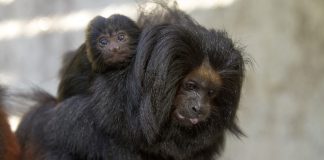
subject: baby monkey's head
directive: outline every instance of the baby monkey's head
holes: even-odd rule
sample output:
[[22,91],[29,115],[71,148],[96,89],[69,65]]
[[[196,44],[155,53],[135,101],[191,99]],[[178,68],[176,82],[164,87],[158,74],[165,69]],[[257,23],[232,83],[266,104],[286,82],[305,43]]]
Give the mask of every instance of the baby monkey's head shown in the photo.
[[92,65],[92,69],[96,72],[103,72],[112,69],[119,69],[127,66],[136,52],[136,48],[140,31],[138,27],[135,22],[128,17],[118,14],[114,14],[107,18],[100,16],[95,17],[89,24],[87,30],[86,39],[87,55]]

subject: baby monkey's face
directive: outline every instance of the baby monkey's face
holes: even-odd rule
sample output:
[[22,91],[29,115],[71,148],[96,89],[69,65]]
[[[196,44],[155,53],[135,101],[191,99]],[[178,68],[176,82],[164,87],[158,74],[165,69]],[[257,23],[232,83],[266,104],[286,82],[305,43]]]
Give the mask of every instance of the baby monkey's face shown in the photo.
[[127,65],[127,64],[131,59],[133,54],[131,43],[130,45],[131,37],[125,31],[119,30],[120,31],[116,31],[109,33],[111,34],[104,34],[98,37],[97,42],[97,48],[101,53],[105,64],[111,66],[120,66]]

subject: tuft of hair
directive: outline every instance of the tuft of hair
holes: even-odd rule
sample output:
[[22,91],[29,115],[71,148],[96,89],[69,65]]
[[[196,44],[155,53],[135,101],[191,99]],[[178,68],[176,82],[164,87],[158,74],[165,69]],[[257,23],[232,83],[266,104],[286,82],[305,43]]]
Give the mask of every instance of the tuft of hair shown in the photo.
[[6,106],[10,112],[14,113],[12,114],[22,115],[28,111],[36,106],[36,104],[53,103],[57,104],[57,99],[52,95],[44,90],[36,86],[33,86],[30,90],[26,91],[24,90],[20,90],[8,89],[6,93],[6,98],[5,100]]
[[144,28],[148,26],[151,26],[161,24],[176,24],[185,26],[189,25],[194,26],[199,24],[192,18],[184,12],[179,9],[178,6],[177,2],[172,0],[171,1],[167,0],[151,0],[139,6],[138,12],[139,16],[137,20],[137,23],[140,28]]

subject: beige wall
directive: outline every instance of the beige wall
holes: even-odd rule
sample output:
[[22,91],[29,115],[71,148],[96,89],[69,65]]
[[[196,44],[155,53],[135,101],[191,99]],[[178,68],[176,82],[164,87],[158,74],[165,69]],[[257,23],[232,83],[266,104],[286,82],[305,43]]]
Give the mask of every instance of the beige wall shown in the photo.
[[[189,9],[189,13],[205,26],[227,30],[232,37],[240,44],[246,47],[246,53],[252,56],[255,61],[254,67],[249,67],[244,87],[241,106],[238,115],[241,127],[247,135],[240,140],[233,136],[229,136],[222,160],[317,160],[324,159],[324,105],[324,0],[229,0],[234,3],[223,6],[212,5],[204,8],[197,6]],[[0,3],[0,81],[19,87],[24,87],[36,84],[55,94],[58,81],[57,74],[63,52],[77,47],[83,40],[83,26],[89,18],[96,14],[117,12],[119,7],[121,13],[135,17],[134,13],[126,8],[130,6],[135,11],[134,1],[116,1],[98,0],[95,5],[92,1],[80,0],[16,0],[6,5]],[[11,23],[22,23],[24,31],[12,36],[9,32],[15,29]],[[38,30],[28,33],[28,27],[33,20],[39,26]],[[71,21],[76,19],[70,26],[65,26],[64,19],[68,16],[72,17]],[[81,23],[79,27],[73,28],[73,23]],[[83,17],[82,21],[77,20],[78,15]],[[38,21],[40,17],[46,18]]]
[[[248,72],[245,84],[239,116],[240,122],[248,137],[238,140],[233,137],[229,139],[223,160],[231,159],[288,160],[315,160],[324,158],[324,33],[324,1],[320,0],[239,0],[228,8],[209,10],[205,15],[213,16],[214,22],[207,17],[201,18],[200,22],[209,26],[226,29],[246,47],[246,52],[256,60],[255,67]],[[196,15],[202,16],[204,11],[198,11]]]

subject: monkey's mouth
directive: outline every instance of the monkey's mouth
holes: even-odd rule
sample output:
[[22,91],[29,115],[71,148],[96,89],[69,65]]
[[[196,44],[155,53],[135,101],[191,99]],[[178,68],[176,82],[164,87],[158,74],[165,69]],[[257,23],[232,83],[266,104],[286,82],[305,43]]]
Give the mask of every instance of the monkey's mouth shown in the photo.
[[182,115],[181,114],[177,112],[176,115],[177,113],[178,118],[182,120],[186,120],[186,119],[190,121],[191,123],[195,125],[196,124],[200,121],[199,120],[198,118],[187,118]]
[[197,125],[199,123],[204,120],[204,118],[197,115],[197,116],[188,115],[184,113],[178,112],[180,111],[175,110],[174,112],[174,116],[179,123],[184,125],[187,126]]

